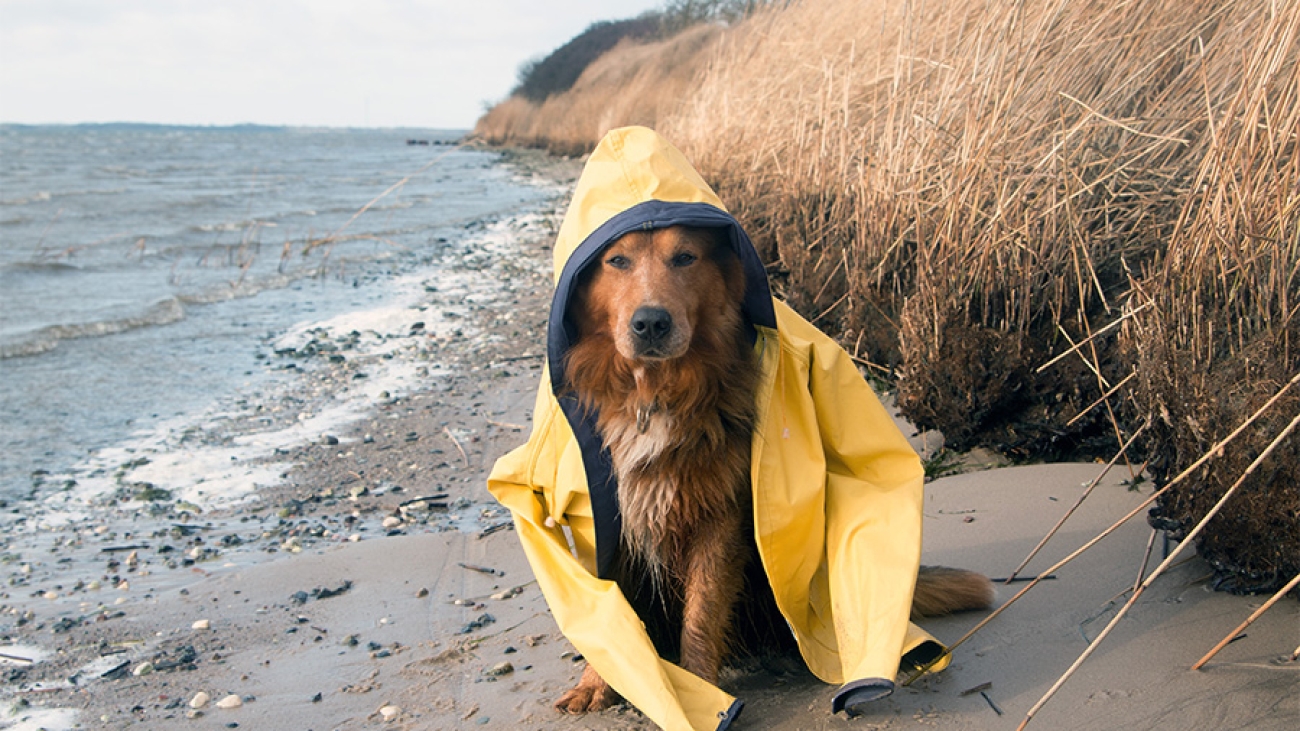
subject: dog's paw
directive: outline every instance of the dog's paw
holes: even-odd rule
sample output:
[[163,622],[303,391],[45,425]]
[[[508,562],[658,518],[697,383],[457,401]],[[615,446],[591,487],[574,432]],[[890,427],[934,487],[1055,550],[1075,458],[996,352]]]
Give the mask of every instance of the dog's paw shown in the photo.
[[554,704],[556,709],[567,714],[580,714],[603,710],[616,704],[620,697],[607,685],[595,688],[579,685],[566,693]]
[[619,702],[620,696],[595,672],[588,668],[579,683],[556,701],[554,706],[557,710],[569,714],[580,714],[603,710],[612,706]]

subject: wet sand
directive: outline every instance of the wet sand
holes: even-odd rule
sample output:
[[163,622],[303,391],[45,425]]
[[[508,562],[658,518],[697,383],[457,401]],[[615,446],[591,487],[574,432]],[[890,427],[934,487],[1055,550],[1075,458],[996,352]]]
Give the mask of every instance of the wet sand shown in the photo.
[[[0,610],[3,722],[12,728],[375,729],[653,729],[629,706],[585,717],[562,717],[549,704],[579,676],[581,664],[552,621],[502,509],[488,496],[484,480],[495,458],[524,440],[541,370],[554,212],[502,222],[445,282],[411,282],[410,304],[282,335],[266,346],[270,366],[302,372],[293,388],[247,402],[208,421],[99,457],[99,474],[40,475],[54,496],[5,506]],[[1199,673],[1187,668],[1266,599],[1210,592],[1208,566],[1192,558],[1156,582],[1094,655],[1029,726],[1044,729],[1291,729],[1300,719],[1300,674],[1287,657],[1300,641],[1300,612],[1294,599],[1276,605]],[[958,650],[952,667],[882,700],[874,714],[854,720],[829,716],[832,689],[788,664],[773,662],[729,670],[722,685],[748,703],[736,729],[1011,729],[1108,622],[1137,575],[1150,532],[1140,516],[1037,587]],[[988,468],[972,457],[969,471],[927,485],[924,561],[1007,576],[1103,468],[1089,463]],[[1121,467],[1110,474],[1025,572],[1037,573],[1087,541],[1150,494],[1150,484],[1129,490]],[[515,161],[523,172],[571,180],[577,165],[528,157]],[[940,639],[954,641],[982,617],[964,615],[923,622]],[[934,451],[941,438],[917,435],[918,450]],[[1003,602],[1021,585],[998,588]]]

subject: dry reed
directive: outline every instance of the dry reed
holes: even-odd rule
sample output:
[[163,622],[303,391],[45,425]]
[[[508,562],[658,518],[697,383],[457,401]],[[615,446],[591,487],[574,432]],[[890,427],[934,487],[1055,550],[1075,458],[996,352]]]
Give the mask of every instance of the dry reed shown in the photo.
[[[1300,297],[1299,2],[1010,3],[937,1],[920,4],[826,0],[762,14],[723,36],[697,91],[662,127],[702,169],[757,239],[791,302],[863,359],[895,367],[901,408],[919,426],[939,428],[952,447],[992,446],[1014,456],[1095,456],[1112,452],[1140,423],[1154,425],[1140,443],[1162,483],[1205,450],[1297,371]],[[1300,571],[1300,444],[1291,441],[1202,537],[1202,552],[1235,581],[1229,588],[1263,591]],[[1280,414],[1196,483],[1170,495],[1159,507],[1176,528],[1194,524],[1286,419]],[[1074,352],[1044,370],[1054,353]]]
[[473,136],[489,143],[543,148],[557,154],[574,155],[586,153],[608,129],[631,124],[655,126],[660,118],[672,111],[687,92],[703,62],[703,55],[720,33],[717,28],[704,26],[690,29],[666,40],[650,42],[624,40],[589,66],[570,90],[550,97],[539,103],[515,95],[493,107],[476,125]]
[[[993,446],[1016,457],[1111,455],[1138,424],[1152,424],[1138,444],[1162,484],[1223,437],[1300,368],[1300,142],[1300,0],[1157,0],[1145,3],[1078,2],[809,0],[769,9],[730,29],[702,28],[658,44],[623,45],[591,67],[572,91],[532,108],[511,99],[486,116],[478,131],[492,140],[583,152],[610,127],[637,122],[659,128],[693,160],[746,227],[769,263],[776,289],[817,325],[837,335],[855,358],[893,371],[903,412],[920,426],[941,429],[950,447]],[[1239,591],[1273,589],[1300,571],[1300,443],[1283,443],[1202,535],[1198,547]],[[1208,468],[1202,480],[1166,494],[1156,524],[1180,532],[1197,523],[1288,418],[1279,412]],[[1300,412],[1300,397],[1289,395],[1281,412]]]

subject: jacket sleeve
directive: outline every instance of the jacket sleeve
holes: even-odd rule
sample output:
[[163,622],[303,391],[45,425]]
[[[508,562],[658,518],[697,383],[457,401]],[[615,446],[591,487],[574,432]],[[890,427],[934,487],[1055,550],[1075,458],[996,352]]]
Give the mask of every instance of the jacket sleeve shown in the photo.
[[759,347],[763,375],[753,456],[756,539],[777,603],[798,639],[801,654],[812,672],[825,682],[838,684],[870,678],[894,678],[900,666],[900,657],[918,648],[934,653],[938,643],[908,621],[920,551],[923,474],[919,459],[845,352],[836,344],[783,303],[774,301],[779,330],[763,331]]
[[641,622],[614,582],[596,578],[574,555],[560,525],[567,521],[562,512],[567,499],[556,505],[556,482],[582,478],[561,472],[559,454],[571,433],[561,410],[545,390],[546,378],[534,414],[534,430],[527,444],[498,459],[489,478],[489,490],[501,504],[511,510],[518,537],[553,616],[563,634],[612,687],[658,725],[671,731],[704,731],[725,728],[740,707],[735,699],[704,680],[659,658]]
[[814,403],[825,460],[826,584],[838,642],[842,677],[847,681],[866,678],[892,678],[898,671],[900,658],[915,642],[909,621],[912,593],[920,560],[923,493],[923,470],[917,455],[848,356],[837,344],[825,337],[812,339],[809,357],[809,390]]

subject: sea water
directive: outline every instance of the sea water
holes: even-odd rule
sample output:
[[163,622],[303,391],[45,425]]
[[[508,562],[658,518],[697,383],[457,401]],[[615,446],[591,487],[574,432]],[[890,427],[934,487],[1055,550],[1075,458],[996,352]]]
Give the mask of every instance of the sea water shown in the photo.
[[486,223],[539,203],[555,193],[515,178],[494,153],[456,146],[460,132],[427,130],[347,130],[250,127],[192,128],[127,125],[0,126],[0,501],[33,495],[44,475],[66,472],[88,456],[152,425],[198,413],[215,400],[277,374],[257,363],[260,343],[297,324],[383,303],[387,278],[437,266],[439,251]]

